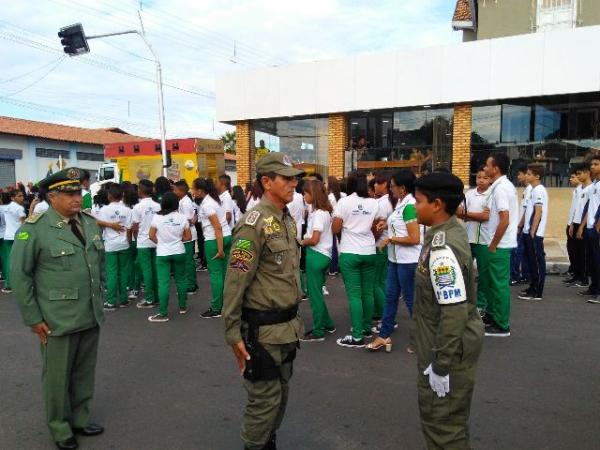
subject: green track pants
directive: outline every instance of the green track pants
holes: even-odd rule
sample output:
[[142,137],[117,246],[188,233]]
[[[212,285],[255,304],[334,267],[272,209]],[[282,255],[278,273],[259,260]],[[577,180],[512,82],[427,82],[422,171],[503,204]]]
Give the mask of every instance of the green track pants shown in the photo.
[[386,285],[387,279],[388,257],[387,246],[383,250],[377,249],[375,267],[374,294],[374,316],[380,318],[382,317],[386,298]]
[[210,305],[212,310],[217,311],[221,311],[223,304],[223,296],[224,284],[232,241],[231,235],[223,238],[223,242],[225,257],[221,259],[214,259],[214,258],[218,251],[217,240],[205,240],[204,245],[205,255],[208,269],[212,296]]
[[363,332],[371,329],[374,305],[373,289],[375,274],[375,269],[376,255],[360,255],[348,253],[340,253],[340,269],[343,277],[346,293],[348,297],[352,328],[352,337],[357,340],[363,339]]
[[144,299],[149,302],[153,302],[157,301],[156,294],[157,286],[156,263],[156,248],[137,248],[137,257],[136,262],[141,271],[141,275],[144,283]]
[[306,273],[308,288],[308,295],[313,316],[313,325],[312,332],[314,336],[323,337],[327,329],[334,329],[334,324],[329,314],[324,298],[322,289],[325,282],[325,277],[331,261],[331,259],[309,247],[306,251]]
[[118,251],[105,253],[106,276],[107,292],[107,302],[112,305],[127,302],[128,298],[127,288],[128,286],[131,260],[130,251],[129,249]]
[[11,289],[10,280],[10,255],[12,247],[14,241],[10,240],[4,239],[0,248],[1,252],[0,256],[2,260],[3,273],[5,281],[4,286],[5,289]]
[[192,290],[197,289],[196,270],[194,259],[195,245],[195,241],[184,242],[186,259],[185,266],[185,271],[184,276],[186,280],[186,288]]
[[500,328],[509,329],[510,307],[510,261],[511,249],[507,248],[498,248],[495,253],[487,252],[482,261],[484,261],[483,270],[480,269],[479,275],[478,286],[484,299],[487,303],[485,309],[487,313]]
[[477,263],[477,267],[479,280],[477,287],[477,307],[481,310],[485,311],[487,307],[486,289],[481,282],[482,276],[484,280],[488,279],[486,271],[489,270],[489,257],[490,253],[486,244],[470,244],[473,257]]
[[173,273],[177,294],[179,307],[184,309],[187,305],[187,292],[186,267],[187,261],[185,252],[181,254],[164,256],[156,256],[156,268],[158,289],[159,305],[159,314],[167,317],[168,311],[170,284],[171,273]]

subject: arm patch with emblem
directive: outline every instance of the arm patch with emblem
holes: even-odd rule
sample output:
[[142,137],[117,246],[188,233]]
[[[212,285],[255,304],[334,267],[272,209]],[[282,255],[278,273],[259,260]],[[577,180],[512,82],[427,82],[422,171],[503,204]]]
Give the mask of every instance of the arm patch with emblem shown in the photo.
[[437,300],[440,305],[450,305],[464,302],[468,299],[464,279],[460,265],[453,252],[449,247],[445,246],[444,247],[432,249],[429,261],[430,277],[434,292]]

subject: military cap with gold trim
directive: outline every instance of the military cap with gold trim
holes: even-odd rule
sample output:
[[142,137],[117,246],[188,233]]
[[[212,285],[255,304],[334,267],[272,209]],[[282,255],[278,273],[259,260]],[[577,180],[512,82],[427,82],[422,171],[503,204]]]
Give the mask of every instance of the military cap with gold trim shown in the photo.
[[69,167],[71,168],[66,168],[47,177],[39,182],[39,187],[45,189],[49,192],[51,191],[70,192],[81,191],[81,181],[84,176],[84,172],[82,169],[75,167]]
[[288,155],[278,152],[272,152],[259,159],[256,163],[256,170],[257,174],[264,174],[273,173],[288,177],[304,175],[305,171],[294,168],[292,161]]

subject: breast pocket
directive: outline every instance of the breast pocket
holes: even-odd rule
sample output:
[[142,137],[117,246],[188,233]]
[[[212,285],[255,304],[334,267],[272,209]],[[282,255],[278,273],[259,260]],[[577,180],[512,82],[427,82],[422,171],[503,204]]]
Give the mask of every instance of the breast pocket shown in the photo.
[[75,252],[73,245],[65,243],[61,243],[50,248],[50,253],[53,259],[53,269],[59,271],[67,271],[72,269],[71,261]]
[[283,272],[287,267],[290,262],[288,261],[289,257],[289,251],[290,247],[288,241],[281,239],[269,241],[266,244],[267,249],[268,249],[265,256],[265,260],[269,262],[269,267],[273,270],[277,272]]
[[105,249],[103,242],[100,240],[95,240],[97,241],[93,241],[95,247],[99,252],[103,252]]
[[48,293],[48,297],[50,301],[67,300],[78,300],[78,288],[59,288],[57,289],[50,289]]

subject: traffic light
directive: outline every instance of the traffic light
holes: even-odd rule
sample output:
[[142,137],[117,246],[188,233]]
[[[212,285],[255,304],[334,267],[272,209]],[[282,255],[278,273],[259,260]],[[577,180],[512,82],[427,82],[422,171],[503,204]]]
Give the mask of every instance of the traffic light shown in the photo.
[[172,157],[171,150],[168,150],[167,148],[166,157],[166,164],[163,166],[166,168],[168,168],[172,166]]
[[61,28],[57,36],[61,39],[61,43],[63,46],[65,54],[66,53],[70,56],[75,56],[87,53],[89,52],[89,48],[85,34],[82,26],[80,23]]

